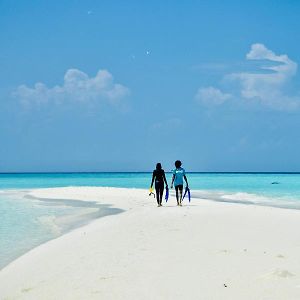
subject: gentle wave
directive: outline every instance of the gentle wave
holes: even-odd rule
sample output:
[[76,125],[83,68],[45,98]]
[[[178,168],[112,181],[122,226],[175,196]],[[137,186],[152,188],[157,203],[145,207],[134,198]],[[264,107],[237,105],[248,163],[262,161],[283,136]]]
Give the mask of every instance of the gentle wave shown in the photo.
[[192,198],[211,200],[221,202],[238,203],[243,204],[247,204],[276,207],[281,208],[300,209],[300,199],[296,198],[286,197],[277,197],[260,195],[252,193],[241,192],[231,193],[227,191],[220,191],[200,190],[196,190],[192,192]]

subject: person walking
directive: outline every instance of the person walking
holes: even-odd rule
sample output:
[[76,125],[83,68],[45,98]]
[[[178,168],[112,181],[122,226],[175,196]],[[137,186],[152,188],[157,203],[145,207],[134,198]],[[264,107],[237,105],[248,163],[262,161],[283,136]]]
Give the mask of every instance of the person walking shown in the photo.
[[173,170],[173,174],[171,188],[173,188],[173,184],[174,184],[176,193],[177,204],[178,206],[182,206],[182,202],[183,184],[183,179],[185,180],[187,188],[188,188],[188,183],[187,178],[185,174],[185,170],[181,167],[182,164],[180,160],[176,160],[175,163],[175,169]]
[[168,184],[166,178],[164,170],[162,168],[161,163],[157,163],[156,165],[156,169],[153,172],[151,186],[150,190],[151,189],[152,191],[154,180],[155,182],[156,197],[157,201],[158,207],[161,207],[162,205],[162,200],[164,189],[164,183],[166,184],[166,188],[168,188]]

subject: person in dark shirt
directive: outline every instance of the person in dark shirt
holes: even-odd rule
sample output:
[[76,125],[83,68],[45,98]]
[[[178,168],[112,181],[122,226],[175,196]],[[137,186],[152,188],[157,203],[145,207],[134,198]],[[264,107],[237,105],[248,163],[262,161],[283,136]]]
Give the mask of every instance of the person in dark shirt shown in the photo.
[[164,170],[162,168],[161,163],[157,163],[156,168],[153,172],[152,180],[151,185],[151,189],[152,189],[154,181],[155,181],[156,198],[157,200],[158,207],[162,206],[162,200],[164,189],[164,184],[165,182],[167,188],[168,186],[167,181],[166,179]]

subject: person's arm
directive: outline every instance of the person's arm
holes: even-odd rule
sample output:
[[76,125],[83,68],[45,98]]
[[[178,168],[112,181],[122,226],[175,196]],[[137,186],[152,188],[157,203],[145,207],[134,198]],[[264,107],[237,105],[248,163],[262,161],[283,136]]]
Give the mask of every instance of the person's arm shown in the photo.
[[167,188],[168,186],[168,184],[166,179],[165,172],[163,172],[163,178],[166,185]]
[[175,174],[173,174],[172,179],[171,188],[173,188],[173,184],[175,179]]
[[188,183],[186,175],[183,176],[186,183],[187,188],[188,187]]
[[153,183],[155,178],[155,172],[153,170],[152,180],[151,185],[151,189],[153,187]]

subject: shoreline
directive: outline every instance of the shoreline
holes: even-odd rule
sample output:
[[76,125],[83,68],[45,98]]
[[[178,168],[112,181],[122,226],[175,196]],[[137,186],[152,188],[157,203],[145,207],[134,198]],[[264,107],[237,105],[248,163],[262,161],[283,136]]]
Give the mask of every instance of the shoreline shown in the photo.
[[261,195],[253,193],[245,192],[238,192],[222,191],[218,190],[214,191],[206,190],[194,190],[193,193],[193,198],[224,203],[231,203],[236,204],[251,205],[276,208],[285,209],[300,210],[300,201],[290,200],[280,197],[273,197],[269,195]]
[[[58,199],[41,197],[37,197],[33,195],[37,190],[44,190],[44,188],[39,189],[26,189],[28,190],[20,189],[10,189],[4,192],[9,195],[19,194],[23,194],[22,198],[31,200],[35,200],[42,203],[39,205],[52,206],[63,206],[73,208],[78,208],[77,213],[70,213],[64,216],[55,216],[54,224],[60,233],[56,236],[50,236],[45,240],[40,243],[29,248],[22,253],[16,256],[0,267],[0,271],[7,267],[12,263],[28,253],[34,249],[40,246],[71,232],[76,229],[87,225],[97,219],[114,214],[116,214],[123,212],[117,208],[111,208],[109,204],[102,204],[95,201],[76,200],[70,199]],[[50,218],[53,216],[50,215],[45,218]]]
[[[204,200],[225,203],[227,203],[262,206],[286,209],[300,210],[300,199],[284,196],[279,196],[242,191],[225,190],[219,189],[220,190],[200,189],[194,189],[191,191],[193,199]],[[9,189],[11,188],[0,189],[0,194],[12,194],[21,192],[25,194],[24,198],[35,199],[43,201],[47,201],[47,198],[40,198],[29,195],[35,191],[40,190],[44,190],[78,188],[90,188],[134,190],[142,190],[147,191],[147,188],[131,187],[123,187],[101,186],[75,186],[71,185],[67,186],[32,188],[19,188]],[[50,201],[54,200],[61,201],[61,202],[66,201],[66,204],[71,203],[74,199],[55,199],[49,198]],[[77,199],[74,201],[88,202],[81,199]],[[170,194],[174,196],[175,195],[173,190],[170,190]],[[90,201],[91,204],[97,202]]]
[[[49,292],[51,296],[42,299],[59,299],[63,294],[65,299],[99,299],[100,295],[107,299],[122,299],[131,297],[133,299],[178,299],[187,294],[189,299],[198,299],[200,295],[212,298],[212,289],[216,289],[215,299],[254,299],[253,294],[259,299],[269,299],[267,294],[260,298],[266,289],[271,293],[270,299],[300,299],[300,269],[295,262],[299,259],[300,239],[297,235],[297,229],[300,224],[300,211],[293,209],[286,209],[253,205],[217,202],[209,200],[192,200],[190,206],[187,201],[182,208],[176,207],[173,195],[166,206],[156,209],[154,199],[149,197],[146,190],[136,189],[70,187],[33,190],[30,195],[55,200],[65,198],[87,202],[92,197],[97,202],[110,204],[114,208],[125,210],[121,214],[111,215],[107,218],[97,218],[88,223],[34,248],[12,262],[0,271],[0,290],[4,297],[35,299]],[[178,281],[171,271],[176,274],[180,269],[180,291],[170,287]],[[54,277],[55,273],[64,283],[69,277],[70,283],[63,287]],[[84,276],[83,291],[76,288]],[[142,274],[147,283],[141,282],[137,274]],[[89,270],[88,266],[95,265],[97,272]],[[248,283],[251,292],[248,296],[245,289]],[[142,287],[149,290],[149,295],[143,294]],[[202,293],[197,294],[199,284],[203,288]],[[20,272],[27,278],[15,277]],[[174,269],[174,261],[178,264],[179,270]],[[130,280],[137,281],[139,285],[131,284]],[[159,249],[161,255],[155,254],[155,249]],[[163,287],[159,286],[161,281],[165,282]],[[277,236],[274,231],[278,225]],[[159,270],[167,276],[162,276]],[[194,279],[184,279],[190,276]],[[136,260],[144,265],[137,264]],[[195,280],[195,275],[200,281]],[[199,270],[193,266],[199,266]]]
[[[67,217],[72,220],[70,220],[64,224],[61,224],[60,224],[63,234],[57,237],[58,238],[65,234],[67,234],[73,230],[89,224],[91,222],[96,219],[115,214],[122,213],[123,211],[117,208],[111,208],[109,204],[103,204],[96,201],[89,201],[69,199],[65,199],[43,198],[34,196],[29,194],[25,195],[24,198],[36,200],[50,204],[64,205],[69,207],[84,208],[92,211],[88,213],[83,213],[75,215],[71,214]],[[61,223],[63,222],[59,219],[63,218],[62,217],[58,218]],[[33,189],[30,193],[34,193]]]

